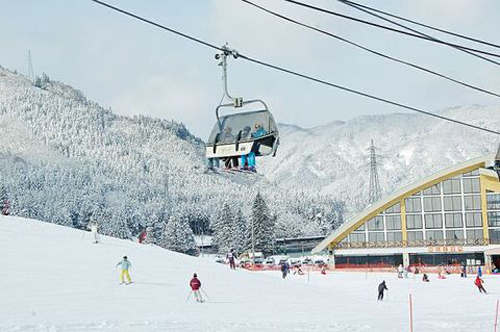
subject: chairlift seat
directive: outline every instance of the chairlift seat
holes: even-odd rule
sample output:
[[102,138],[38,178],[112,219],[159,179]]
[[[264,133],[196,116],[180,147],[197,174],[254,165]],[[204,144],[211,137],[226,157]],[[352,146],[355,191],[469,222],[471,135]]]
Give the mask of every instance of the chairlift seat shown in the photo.
[[[272,115],[263,102],[258,101],[264,105],[265,109],[255,110],[221,116],[218,116],[219,107],[229,107],[229,104],[219,106],[216,113],[218,119],[214,126],[212,131],[206,144],[206,158],[223,158],[237,157],[248,154],[252,151],[258,156],[262,156],[275,155],[279,141],[279,133],[276,124]],[[247,101],[246,104],[256,102],[256,101]]]

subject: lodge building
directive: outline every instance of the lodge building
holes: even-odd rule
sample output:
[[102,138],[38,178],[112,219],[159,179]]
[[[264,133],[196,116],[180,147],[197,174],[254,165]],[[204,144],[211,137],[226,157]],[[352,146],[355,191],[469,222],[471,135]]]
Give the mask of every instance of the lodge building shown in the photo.
[[435,266],[452,263],[465,264],[470,266],[485,265],[489,269],[500,268],[500,183],[498,175],[492,168],[495,158],[493,154],[464,162],[420,180],[379,201],[372,204],[349,220],[315,247],[312,252],[317,253],[327,251],[330,255],[330,261],[334,268],[365,266],[387,267],[401,264]]

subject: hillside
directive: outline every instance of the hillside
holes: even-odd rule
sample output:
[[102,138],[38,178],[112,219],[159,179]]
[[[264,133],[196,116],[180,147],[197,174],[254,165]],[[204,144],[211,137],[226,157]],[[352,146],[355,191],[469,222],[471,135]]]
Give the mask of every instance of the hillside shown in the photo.
[[[148,245],[103,236],[103,244],[93,245],[90,233],[28,219],[0,216],[1,251],[0,290],[2,301],[0,307],[0,331],[5,332],[69,332],[99,331],[103,332],[204,331],[242,332],[259,331],[350,331],[354,332],[371,331],[401,332],[407,329],[408,315],[407,301],[409,293],[413,294],[415,330],[428,332],[487,330],[493,325],[496,301],[496,296],[479,294],[473,284],[473,275],[466,279],[453,274],[446,280],[438,280],[436,275],[430,275],[431,283],[421,283],[418,278],[399,279],[393,274],[338,272],[325,275],[311,272],[310,276],[289,275],[284,281],[278,272],[263,273],[240,270],[233,271],[211,259],[191,257]],[[199,303],[187,299],[190,293],[188,283],[194,271],[199,275],[207,302]],[[131,276],[134,282],[130,285],[119,285],[117,264],[125,254],[132,263]],[[384,302],[376,302],[376,288],[382,279],[387,280],[389,290]],[[484,276],[486,289],[494,294],[500,291],[496,276]],[[436,291],[447,301],[436,301]]]
[[[182,123],[141,116],[129,117],[119,116],[84,97],[83,93],[43,75],[34,87],[24,76],[0,67],[0,166],[3,170],[0,180],[0,194],[7,196],[12,206],[12,214],[80,228],[86,227],[90,220],[98,222],[103,233],[123,238],[134,236],[147,227],[153,229],[156,243],[163,244],[163,231],[172,215],[187,219],[195,232],[210,232],[222,211],[222,206],[227,202],[236,216],[240,208],[248,225],[251,206],[257,192],[262,193],[277,223],[278,236],[288,236],[327,233],[342,220],[342,204],[318,194],[305,195],[296,190],[283,189],[265,177],[206,173],[203,142],[188,131]],[[327,216],[319,221],[316,215]]]
[[[499,143],[498,138],[493,135],[426,116],[413,113],[358,117],[347,122],[334,122],[326,125],[308,129],[287,125],[280,126],[282,136],[279,154],[262,162],[262,169],[268,179],[286,188],[300,187],[305,191],[319,193],[346,202],[347,210],[352,212],[364,208],[367,203],[370,177],[369,152],[370,140],[373,139],[379,156],[378,163],[378,170],[383,196],[388,194],[403,186],[456,163],[496,151]],[[500,107],[484,107],[475,105],[458,107],[444,110],[438,114],[495,130],[500,130]]]

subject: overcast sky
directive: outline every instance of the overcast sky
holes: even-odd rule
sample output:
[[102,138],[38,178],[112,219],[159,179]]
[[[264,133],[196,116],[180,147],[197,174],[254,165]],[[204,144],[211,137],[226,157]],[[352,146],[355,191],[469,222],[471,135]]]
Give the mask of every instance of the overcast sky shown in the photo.
[[[206,138],[215,120],[214,109],[222,95],[221,74],[212,50],[111,11],[88,0],[0,0],[0,65],[26,74],[27,68],[27,52],[31,49],[35,74],[45,72],[53,79],[60,80],[83,91],[87,97],[120,114],[143,114],[184,122],[195,135]],[[500,104],[500,100],[371,55],[323,35],[284,22],[237,0],[108,0],[112,4],[219,45],[228,44],[242,53],[346,86],[432,111],[459,105],[476,103],[485,105]],[[241,60],[231,61],[229,69],[229,89],[232,94],[246,98],[261,98],[268,102],[278,122],[290,123],[305,127],[317,126],[338,120],[347,120],[360,115],[402,112],[400,109],[251,64]],[[280,0],[256,1],[258,3],[365,45],[500,93],[500,67],[479,60],[449,48],[368,27],[316,12]],[[363,3],[433,25],[500,44],[500,0],[364,0]],[[307,0],[313,4],[372,20],[368,17],[334,0]],[[451,41],[465,43],[460,39],[447,39]],[[489,48],[494,52],[500,53],[500,49]]]

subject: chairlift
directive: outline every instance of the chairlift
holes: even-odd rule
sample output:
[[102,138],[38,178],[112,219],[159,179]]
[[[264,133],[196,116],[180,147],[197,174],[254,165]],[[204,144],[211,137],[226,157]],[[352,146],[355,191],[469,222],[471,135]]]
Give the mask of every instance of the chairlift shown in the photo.
[[[258,99],[245,101],[241,98],[234,98],[229,95],[227,88],[227,57],[231,55],[237,59],[238,53],[234,50],[230,50],[227,46],[223,46],[224,51],[220,54],[216,54],[216,59],[222,59],[220,64],[223,69],[223,74],[224,92],[223,99],[227,97],[232,102],[218,105],[215,110],[217,121],[214,126],[206,144],[206,157],[210,159],[220,159],[225,160],[240,157],[248,154],[253,151],[256,156],[266,156],[271,155],[275,157],[279,142],[279,133],[272,114],[264,101]],[[229,114],[221,115],[220,113],[224,108],[233,112]]]

